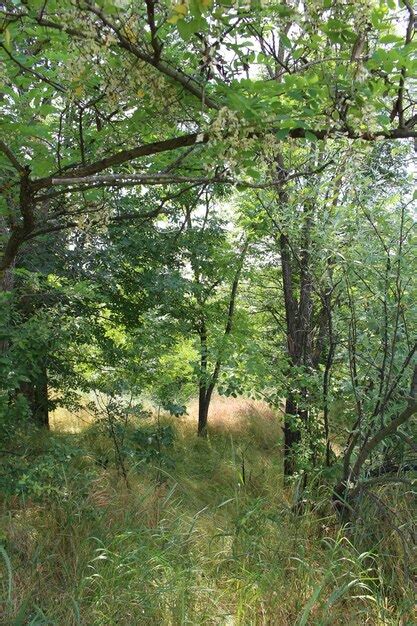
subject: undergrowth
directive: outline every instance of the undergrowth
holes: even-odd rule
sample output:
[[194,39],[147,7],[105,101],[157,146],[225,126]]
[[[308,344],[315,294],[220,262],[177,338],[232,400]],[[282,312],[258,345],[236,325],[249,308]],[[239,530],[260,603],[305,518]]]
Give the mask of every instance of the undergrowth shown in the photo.
[[[414,624],[410,563],[405,562],[402,539],[368,503],[360,520],[344,527],[328,503],[330,496],[325,484],[318,486],[314,506],[307,502],[302,513],[292,510],[293,487],[283,487],[279,427],[278,419],[254,412],[245,418],[242,428],[235,432],[217,425],[207,440],[197,439],[188,421],[164,419],[165,441],[152,440],[152,423],[133,428],[126,439],[126,461],[128,484],[114,462],[111,438],[93,424],[76,434],[53,432],[41,435],[30,433],[9,444],[1,465],[2,491],[0,554],[2,573],[2,625],[57,625],[65,626],[154,625],[301,625]],[[395,502],[397,514],[410,505],[406,493]]]

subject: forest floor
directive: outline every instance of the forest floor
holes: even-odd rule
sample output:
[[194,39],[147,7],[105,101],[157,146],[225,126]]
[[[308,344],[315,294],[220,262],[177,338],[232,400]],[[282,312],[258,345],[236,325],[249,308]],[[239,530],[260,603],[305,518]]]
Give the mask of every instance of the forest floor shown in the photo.
[[[406,563],[394,555],[401,554],[400,538],[384,527],[384,520],[373,520],[371,527],[358,520],[353,530],[343,526],[330,506],[326,482],[315,484],[315,505],[307,504],[302,514],[292,511],[294,486],[284,488],[282,477],[281,427],[280,418],[262,403],[216,398],[210,418],[210,435],[206,441],[195,436],[195,406],[191,406],[188,417],[176,419],[163,417],[164,436],[152,455],[126,455],[128,485],[114,464],[112,442],[88,417],[61,412],[53,417],[51,431],[42,435],[31,433],[18,439],[17,454],[6,456],[0,467],[9,484],[1,501],[0,552],[3,604],[1,625],[113,626],[156,625],[282,626],[379,624],[412,625],[413,594]],[[143,432],[150,443],[155,423],[151,419]],[[132,425],[131,440],[138,442]],[[402,501],[391,503],[400,510]]]

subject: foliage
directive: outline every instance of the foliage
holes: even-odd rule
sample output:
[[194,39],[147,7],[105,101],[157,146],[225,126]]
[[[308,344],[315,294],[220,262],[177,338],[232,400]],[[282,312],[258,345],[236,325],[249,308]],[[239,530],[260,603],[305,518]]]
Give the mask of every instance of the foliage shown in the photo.
[[[42,572],[51,555],[62,555],[63,568],[52,566],[51,575],[70,582],[71,593],[55,603],[31,569],[27,586],[35,601],[15,595],[16,563],[26,563],[13,538],[0,550],[6,574],[7,619],[35,624],[72,619],[74,623],[262,623],[327,623],[326,610],[339,624],[348,601],[355,624],[367,611],[373,624],[408,620],[411,526],[417,404],[414,159],[417,139],[415,8],[409,0],[332,1],[218,0],[7,0],[0,5],[0,387],[1,478],[12,527],[28,524],[25,540],[44,546],[30,556]],[[241,396],[265,400],[275,413],[267,424],[237,414],[219,415],[239,441],[220,436],[212,400],[216,392],[242,403]],[[47,432],[60,408],[88,415],[89,428],[71,435]],[[198,441],[188,431],[191,415],[198,420]],[[281,525],[287,534],[283,548],[277,539]],[[278,607],[274,586],[285,598]]]

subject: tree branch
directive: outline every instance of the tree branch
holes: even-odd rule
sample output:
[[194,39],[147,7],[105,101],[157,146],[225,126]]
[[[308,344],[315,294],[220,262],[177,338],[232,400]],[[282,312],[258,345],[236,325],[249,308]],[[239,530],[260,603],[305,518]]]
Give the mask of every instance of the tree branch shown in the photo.
[[[123,150],[89,165],[76,168],[65,177],[67,179],[79,179],[94,175],[108,168],[122,164],[140,157],[148,156],[189,146],[196,144],[208,142],[208,134],[191,133],[193,134],[184,135],[161,141],[141,145],[127,150]],[[36,180],[32,182],[32,188],[35,192],[41,189],[48,188],[59,182],[52,183],[53,180],[57,181],[60,179],[50,176]]]
[[21,174],[25,174],[26,172],[25,168],[20,163],[9,148],[8,147],[1,139],[0,141],[0,149],[5,155],[12,164],[16,170],[20,172]]
[[358,475],[363,464],[373,449],[387,437],[395,433],[399,427],[407,421],[417,410],[417,364],[414,368],[410,391],[408,402],[406,408],[395,418],[390,421],[387,425],[382,428],[364,444],[359,453],[356,461],[351,472],[351,476],[355,479]]
[[40,80],[40,81],[45,83],[51,86],[58,91],[62,93],[66,92],[65,88],[56,82],[49,79],[35,70],[29,68],[24,65],[10,53],[4,45],[4,44],[0,43],[0,48],[2,48],[13,63],[14,63],[20,68],[22,72],[28,73],[34,76]]
[[[142,145],[127,150],[123,150],[89,165],[78,167],[68,174],[66,179],[84,178],[98,173],[108,168],[122,164],[144,156],[148,156],[189,146],[208,143],[211,136],[207,133],[193,133],[165,140]],[[356,133],[349,131],[346,136],[367,141],[373,141],[379,137],[395,139],[413,137],[417,137],[417,132],[407,128],[388,131],[382,131],[375,133]],[[315,134],[318,139],[324,139],[336,133],[333,129],[312,131],[299,128],[290,130],[288,136],[292,138],[304,138],[308,132]],[[59,178],[49,176],[31,182],[31,189],[35,192],[58,184]],[[254,186],[254,188],[270,187],[270,183],[264,185]],[[255,137],[259,133],[254,133]],[[300,172],[296,176],[301,176]],[[320,167],[316,172],[320,171]]]
[[166,76],[178,83],[190,93],[195,96],[200,100],[201,104],[213,109],[220,110],[220,105],[206,95],[204,87],[201,87],[193,78],[161,61],[158,55],[152,56],[141,50],[138,46],[127,39],[118,27],[109,20],[101,9],[96,5],[93,6],[89,1],[88,9],[100,19],[105,26],[106,26],[117,36],[120,47],[128,51],[141,60],[152,66]]

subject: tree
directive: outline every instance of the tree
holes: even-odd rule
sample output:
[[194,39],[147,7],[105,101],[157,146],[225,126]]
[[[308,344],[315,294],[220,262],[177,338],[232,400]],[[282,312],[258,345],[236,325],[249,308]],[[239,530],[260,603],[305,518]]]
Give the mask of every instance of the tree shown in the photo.
[[[340,171],[344,165],[335,165],[335,154],[344,163],[343,153],[334,152],[331,147],[311,148],[300,146],[291,148],[285,156],[294,163],[311,162],[309,175],[301,175],[278,190],[264,190],[257,192],[245,212],[248,227],[267,250],[267,260],[256,281],[258,305],[268,319],[268,334],[277,337],[274,343],[269,342],[270,361],[277,361],[277,353],[282,353],[280,366],[276,368],[276,382],[268,392],[272,402],[279,405],[285,396],[284,427],[284,470],[287,477],[299,470],[302,457],[309,466],[313,456],[317,459],[319,444],[324,437],[325,444],[325,463],[330,464],[330,446],[328,416],[328,387],[335,346],[335,338],[332,328],[332,317],[336,287],[333,275],[334,251],[330,242],[332,221],[336,212],[338,192],[341,181]],[[285,176],[284,154],[273,155],[270,165],[277,168],[281,176]]]
[[355,233],[355,243],[342,264],[345,301],[342,314],[346,316],[344,342],[349,365],[350,392],[353,396],[354,420],[350,427],[342,459],[341,475],[335,490],[335,498],[345,507],[352,507],[359,496],[375,485],[392,480],[403,480],[399,473],[415,468],[407,464],[407,449],[413,451],[412,418],[417,411],[415,355],[417,348],[414,337],[415,317],[413,302],[415,298],[410,260],[415,240],[413,229],[415,225],[406,194],[400,199],[384,191],[378,196],[375,187],[372,201],[377,200],[376,206],[370,206],[369,192],[356,195],[357,209],[365,218]]
[[[336,372],[347,357],[344,353],[346,322],[341,316],[345,300],[345,275],[342,271],[347,250],[355,250],[358,256],[352,266],[357,273],[359,260],[368,255],[370,242],[375,234],[364,227],[363,220],[373,219],[376,230],[383,222],[384,212],[392,213],[391,204],[399,192],[410,199],[410,183],[406,167],[408,151],[405,147],[382,146],[366,151],[346,145],[343,151],[330,143],[313,152],[316,162],[309,169],[313,171],[318,159],[322,166],[321,171],[309,176],[300,176],[282,189],[278,197],[273,190],[260,190],[245,204],[240,202],[246,225],[264,252],[256,262],[261,264],[254,285],[258,310],[268,318],[266,351],[272,368],[275,372],[275,384],[265,390],[271,401],[279,406],[285,397],[284,438],[285,475],[290,475],[301,469],[305,470],[323,463],[328,467],[334,459],[330,444],[339,426],[331,423],[336,381],[331,382],[336,362]],[[306,148],[293,146],[284,156],[296,166],[310,157]],[[356,288],[361,294],[366,286],[379,294],[381,287],[377,282],[378,272],[369,283]],[[386,234],[398,231],[398,227],[391,223]],[[368,208],[357,209],[358,197]],[[376,263],[377,256],[368,262],[371,266]],[[375,320],[380,312],[373,312]],[[380,352],[387,353],[385,345]],[[352,306],[357,302],[353,295]]]
[[[325,225],[319,209],[333,203],[320,185],[353,189],[352,179],[342,184],[331,157],[355,145],[359,156],[381,141],[417,139],[415,88],[415,10],[408,0],[397,6],[390,0],[364,4],[325,1],[290,4],[253,2],[250,7],[195,0],[176,2],[146,0],[10,1],[1,7],[1,48],[4,85],[0,102],[1,245],[0,274],[5,323],[0,347],[7,378],[13,370],[11,356],[19,344],[17,328],[10,321],[16,313],[11,304],[21,287],[13,268],[28,267],[37,242],[62,242],[67,254],[75,243],[82,242],[91,226],[108,230],[109,235],[94,235],[97,246],[114,247],[112,271],[99,273],[103,294],[97,294],[93,309],[105,304],[120,315],[122,332],[134,332],[134,295],[119,292],[117,258],[129,229],[139,228],[138,246],[151,231],[159,243],[164,240],[163,234],[146,226],[166,215],[177,228],[163,264],[150,255],[121,268],[126,285],[135,283],[129,274],[133,269],[145,272],[161,295],[161,270],[176,276],[191,305],[184,319],[193,323],[200,342],[201,433],[205,430],[206,412],[224,360],[223,348],[216,348],[209,370],[207,325],[212,309],[216,338],[227,345],[231,337],[241,265],[222,238],[221,249],[238,263],[232,274],[206,240],[209,264],[195,245],[187,204],[197,209],[199,199],[206,191],[221,198],[220,188],[252,190],[260,200],[255,211],[264,214],[279,250],[285,313],[287,377],[297,377],[296,394],[287,393],[286,473],[295,470],[289,452],[301,442],[303,427],[311,441],[318,435],[311,430],[323,409],[326,461],[330,458],[329,410],[330,378],[336,348],[333,318],[345,276],[318,232]],[[144,318],[162,321],[155,299],[145,303],[137,293]],[[321,400],[312,399],[312,390],[324,366]],[[179,258],[186,254],[193,274],[187,284]],[[79,264],[83,270],[93,257],[81,244]],[[29,381],[28,397],[43,387],[40,379]],[[187,253],[176,240],[177,236],[191,244]],[[96,267],[90,274],[91,282],[96,279]],[[107,345],[110,362],[115,357]],[[392,30],[396,19],[401,28]],[[95,338],[104,335],[102,326]]]
[[[412,78],[414,69],[413,44],[415,13],[410,2],[404,2],[405,36],[392,34],[392,20],[398,13],[391,2],[357,7],[337,2],[292,7],[273,2],[248,9],[211,5],[204,0],[170,4],[155,1],[122,3],[114,1],[46,3],[35,0],[28,2],[6,2],[2,14],[2,50],[6,85],[1,107],[2,116],[1,165],[5,180],[2,186],[5,201],[2,207],[4,246],[0,268],[4,288],[11,283],[6,276],[23,244],[40,233],[78,226],[69,197],[76,193],[83,212],[103,211],[107,203],[97,199],[97,188],[188,182],[200,183],[208,178],[231,182],[227,172],[244,171],[259,184],[252,160],[259,145],[272,139],[305,138],[309,141],[340,136],[373,141],[379,138],[416,137]],[[184,147],[194,152],[208,168],[182,173],[186,154],[176,152]],[[260,78],[246,78],[254,62],[262,67]],[[173,154],[169,165],[162,166],[156,155]],[[222,158],[220,164],[213,160],[213,153]],[[228,56],[235,59],[231,64],[223,60]],[[11,143],[4,138],[13,135]]]
[[227,357],[228,346],[233,330],[239,283],[248,246],[248,242],[242,242],[236,253],[232,251],[232,242],[227,241],[227,233],[212,219],[206,214],[200,228],[194,229],[190,217],[187,234],[191,240],[189,259],[192,276],[190,295],[192,329],[199,337],[199,372],[198,376],[199,396],[198,434],[206,437],[207,429],[208,413],[213,392],[218,382],[222,366]]

